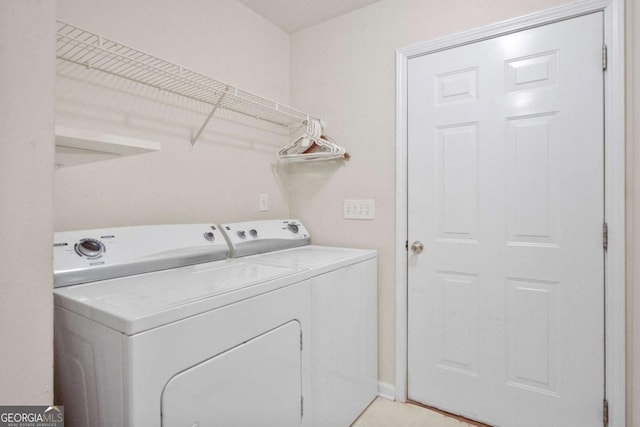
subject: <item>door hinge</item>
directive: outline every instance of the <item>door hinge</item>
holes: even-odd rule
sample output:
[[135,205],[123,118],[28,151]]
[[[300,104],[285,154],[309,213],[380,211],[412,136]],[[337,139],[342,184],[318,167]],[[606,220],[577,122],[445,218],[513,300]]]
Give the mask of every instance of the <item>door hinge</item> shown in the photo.
[[607,400],[605,398],[603,401],[603,423],[604,427],[607,427],[609,423],[609,405]]
[[301,408],[300,406],[301,412],[301,418],[303,418],[304,414],[304,398],[305,397],[301,396]]
[[603,224],[603,247],[606,251],[608,248],[608,225],[605,221]]
[[304,350],[303,349],[303,333],[304,332],[300,331],[300,351]]
[[602,61],[603,71],[605,71],[607,70],[608,62],[608,50],[606,45],[603,46],[602,57]]
[[406,240],[405,243],[405,249],[408,250],[408,240]]

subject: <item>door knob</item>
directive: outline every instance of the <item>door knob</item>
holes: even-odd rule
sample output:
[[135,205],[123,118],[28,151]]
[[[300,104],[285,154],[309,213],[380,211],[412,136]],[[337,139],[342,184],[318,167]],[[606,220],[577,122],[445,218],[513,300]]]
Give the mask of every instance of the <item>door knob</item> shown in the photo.
[[423,243],[419,241],[416,241],[411,244],[411,249],[414,253],[418,254],[422,252],[424,248],[424,247]]

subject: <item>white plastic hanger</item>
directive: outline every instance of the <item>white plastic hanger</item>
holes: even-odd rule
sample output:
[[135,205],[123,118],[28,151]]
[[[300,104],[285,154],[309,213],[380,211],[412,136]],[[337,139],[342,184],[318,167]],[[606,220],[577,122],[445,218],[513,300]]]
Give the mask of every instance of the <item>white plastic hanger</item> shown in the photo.
[[340,158],[348,158],[346,150],[322,134],[323,130],[323,126],[319,119],[308,118],[306,132],[288,145],[278,151],[277,156],[279,160],[290,162],[314,161],[325,160]]

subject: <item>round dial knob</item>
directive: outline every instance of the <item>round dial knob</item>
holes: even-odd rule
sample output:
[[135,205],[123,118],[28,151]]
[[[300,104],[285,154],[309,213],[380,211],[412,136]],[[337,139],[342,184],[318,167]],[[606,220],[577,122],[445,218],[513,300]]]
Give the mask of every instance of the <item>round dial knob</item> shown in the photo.
[[298,225],[294,224],[288,224],[287,227],[293,234],[298,233],[299,229]]
[[255,238],[258,234],[257,230],[253,229],[252,228],[249,232],[250,235]]
[[80,255],[85,256],[90,258],[94,258],[98,257],[105,251],[105,247],[100,241],[93,239],[82,239],[76,246],[76,250]]
[[242,239],[246,239],[246,235],[245,231],[238,231],[237,234],[238,237]]
[[213,232],[208,232],[204,233],[204,238],[209,241],[213,241],[215,240],[215,236]]

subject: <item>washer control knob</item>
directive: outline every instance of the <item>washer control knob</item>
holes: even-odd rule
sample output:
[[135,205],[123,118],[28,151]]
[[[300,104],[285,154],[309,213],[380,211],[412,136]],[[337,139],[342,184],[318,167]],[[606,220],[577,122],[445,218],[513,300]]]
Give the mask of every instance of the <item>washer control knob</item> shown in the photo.
[[251,229],[249,232],[250,236],[251,236],[255,238],[258,236],[258,231],[255,229]]
[[75,247],[76,251],[79,255],[84,256],[90,258],[96,258],[100,256],[104,253],[105,249],[104,245],[100,241],[93,239],[82,239]]
[[288,224],[287,227],[293,234],[298,233],[299,229],[298,225],[294,224]]
[[241,239],[246,239],[246,232],[242,230],[237,232],[237,236]]
[[209,241],[211,241],[211,242],[215,240],[215,234],[212,232],[207,232],[205,233],[204,234],[204,238]]

